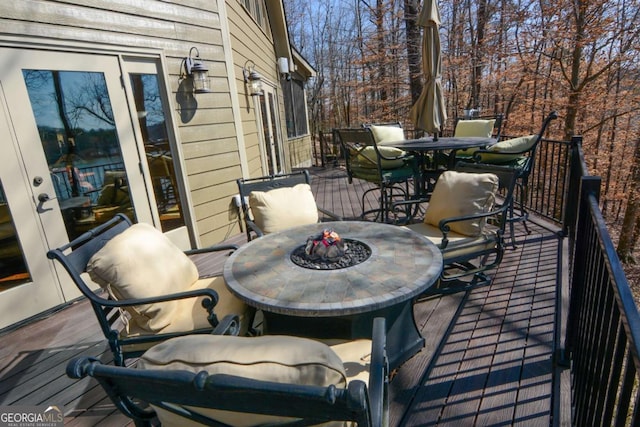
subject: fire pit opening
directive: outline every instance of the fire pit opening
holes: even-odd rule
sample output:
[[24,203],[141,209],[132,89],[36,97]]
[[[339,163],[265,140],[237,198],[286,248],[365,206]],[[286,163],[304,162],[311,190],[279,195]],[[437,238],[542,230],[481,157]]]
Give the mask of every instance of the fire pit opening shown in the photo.
[[310,269],[321,270],[332,270],[345,268],[357,265],[363,262],[369,258],[372,252],[369,246],[357,240],[341,238],[334,230],[326,229],[319,234],[308,238],[305,244],[297,248],[292,252],[291,257],[292,262],[301,267]]

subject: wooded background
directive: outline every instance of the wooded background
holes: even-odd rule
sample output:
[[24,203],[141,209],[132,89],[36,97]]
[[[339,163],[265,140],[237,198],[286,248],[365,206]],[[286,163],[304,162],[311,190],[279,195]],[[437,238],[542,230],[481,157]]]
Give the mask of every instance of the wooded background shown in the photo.
[[[443,85],[448,117],[444,132],[452,130],[456,117],[462,116],[464,109],[477,108],[482,115],[504,113],[503,136],[518,136],[537,132],[545,115],[555,109],[561,118],[552,123],[547,136],[552,139],[569,140],[572,135],[583,135],[583,146],[590,172],[603,178],[601,207],[614,237],[619,236],[619,254],[625,262],[633,261],[633,250],[640,234],[640,219],[637,194],[640,188],[640,88],[638,84],[640,77],[640,0],[538,0],[440,0]],[[335,127],[359,126],[367,122],[401,121],[406,129],[413,128],[408,112],[422,89],[421,50],[422,29],[415,24],[422,0],[326,0],[306,1],[284,0],[292,43],[318,71],[307,87],[312,132],[329,131]]]

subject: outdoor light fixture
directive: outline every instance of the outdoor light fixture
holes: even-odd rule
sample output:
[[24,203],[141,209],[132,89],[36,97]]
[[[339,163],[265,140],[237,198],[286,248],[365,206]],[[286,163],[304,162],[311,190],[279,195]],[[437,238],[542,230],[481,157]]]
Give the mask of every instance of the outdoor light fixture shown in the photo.
[[251,96],[259,96],[263,94],[261,77],[259,73],[255,69],[255,63],[249,59],[245,64],[243,68],[243,75],[245,84],[248,84],[249,90]]
[[[200,59],[198,50],[196,47],[192,47],[189,52],[189,56],[183,59],[184,66],[187,77],[191,77],[193,81],[193,88],[195,93],[210,93],[211,91],[208,73],[208,69]],[[195,50],[195,57],[192,55]]]

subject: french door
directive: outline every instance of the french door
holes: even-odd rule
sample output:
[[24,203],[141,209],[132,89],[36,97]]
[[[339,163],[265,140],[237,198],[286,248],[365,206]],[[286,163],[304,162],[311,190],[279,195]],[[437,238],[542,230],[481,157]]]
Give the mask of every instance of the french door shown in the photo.
[[[163,123],[156,118],[156,126],[146,127],[150,110],[163,108],[142,103],[132,106],[126,100],[135,90],[144,99],[144,83],[152,87],[146,73],[123,74],[123,61],[116,56],[6,48],[0,48],[0,58],[4,58],[0,71],[0,157],[4,165],[0,170],[0,314],[0,329],[77,297],[79,293],[62,268],[45,258],[48,249],[60,246],[118,213],[123,213],[134,221],[160,225],[159,199],[162,189],[168,189],[174,199],[162,201],[167,206],[178,201],[176,183],[168,178],[169,172],[154,176],[150,169],[153,161],[165,172],[172,168],[170,149],[165,146],[166,134],[159,128]],[[151,128],[157,138],[142,134]],[[147,139],[151,141],[149,153],[145,151]]]

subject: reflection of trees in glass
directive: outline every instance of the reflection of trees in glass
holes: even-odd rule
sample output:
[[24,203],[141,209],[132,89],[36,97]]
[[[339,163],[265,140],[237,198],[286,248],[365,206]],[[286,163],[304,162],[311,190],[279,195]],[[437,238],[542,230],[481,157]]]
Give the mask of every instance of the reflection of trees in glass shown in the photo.
[[131,74],[130,78],[141,129],[145,143],[152,143],[167,140],[165,124],[165,117],[159,90],[157,75],[145,74]]
[[115,122],[104,75],[98,72],[86,72],[43,70],[24,70],[23,73],[30,101],[48,163],[53,168],[66,168],[73,195],[79,195],[78,180],[75,175],[78,164],[85,162],[85,154],[94,157],[109,157],[114,154],[121,159],[115,126]]
[[85,132],[91,129],[112,129],[115,124],[111,105],[104,77],[102,73],[41,70],[24,70],[23,72],[31,103],[38,125],[63,128],[69,128],[70,137],[76,136],[81,132]]

